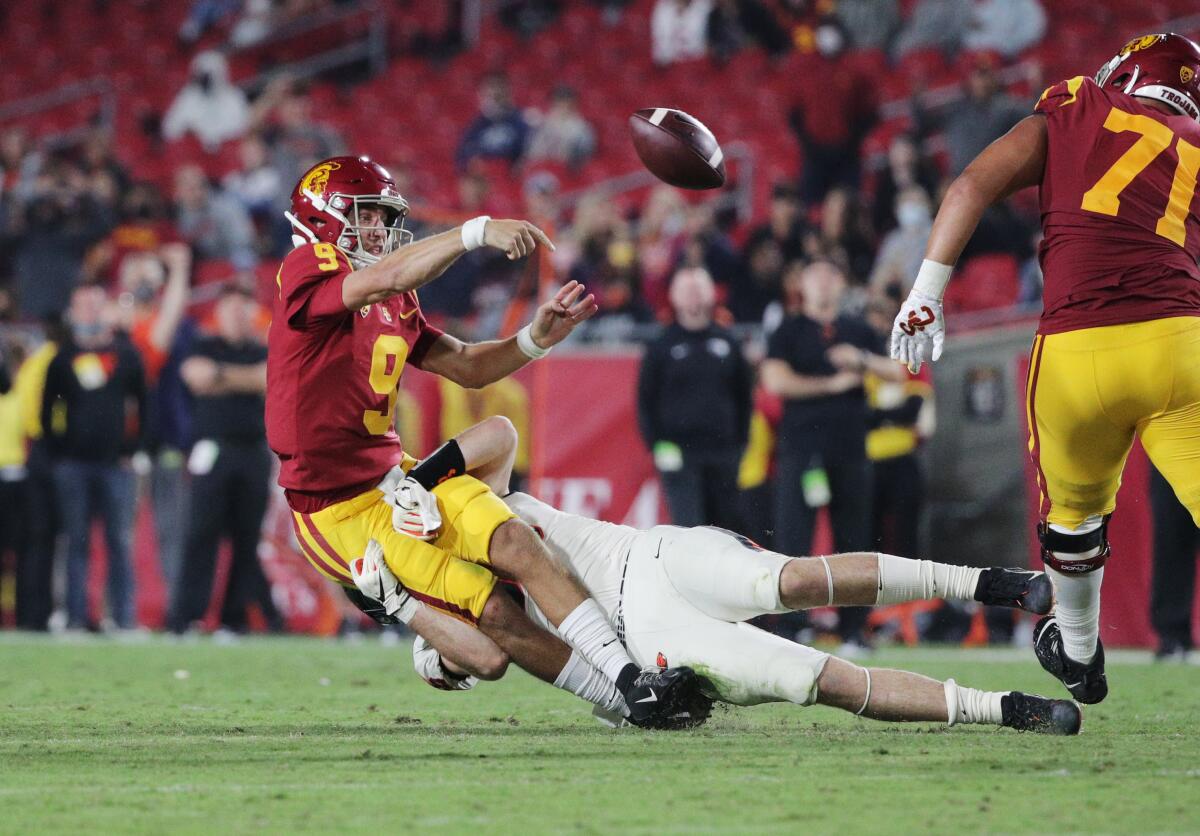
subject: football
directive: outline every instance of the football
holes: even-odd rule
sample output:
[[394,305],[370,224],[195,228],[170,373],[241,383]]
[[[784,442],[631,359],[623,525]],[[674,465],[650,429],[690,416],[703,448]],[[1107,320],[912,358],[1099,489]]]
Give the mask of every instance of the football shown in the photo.
[[724,154],[714,134],[696,118],[677,109],[663,108],[644,108],[630,115],[630,127],[634,146],[643,164],[658,178],[673,186],[695,190],[715,189],[724,185],[726,177]]

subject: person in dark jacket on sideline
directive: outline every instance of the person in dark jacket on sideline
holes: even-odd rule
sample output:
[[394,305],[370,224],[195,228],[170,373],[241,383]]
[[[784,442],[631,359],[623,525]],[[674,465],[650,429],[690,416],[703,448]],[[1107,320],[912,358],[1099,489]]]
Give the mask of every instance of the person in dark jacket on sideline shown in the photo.
[[146,412],[146,389],[143,365],[134,347],[114,335],[107,309],[109,301],[103,287],[84,284],[72,293],[68,314],[72,337],[48,365],[41,414],[44,437],[49,449],[63,524],[68,536],[67,565],[67,609],[69,629],[97,629],[97,623],[88,617],[87,582],[90,559],[92,518],[102,520],[107,550],[108,603],[112,620],[118,629],[135,629],[134,584],[130,561],[135,485],[128,458],[140,447]]
[[676,272],[669,290],[676,321],[646,349],[638,380],[638,412],[641,435],[652,452],[663,485],[673,524],[683,526],[714,525],[739,530],[737,477],[739,460],[746,443],[750,423],[753,374],[732,333],[714,323],[715,286],[705,269],[688,267]]

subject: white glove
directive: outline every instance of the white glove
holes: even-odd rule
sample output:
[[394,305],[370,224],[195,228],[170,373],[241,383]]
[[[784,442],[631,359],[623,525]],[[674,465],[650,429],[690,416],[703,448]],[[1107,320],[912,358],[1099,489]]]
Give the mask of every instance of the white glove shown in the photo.
[[443,665],[439,652],[424,639],[418,635],[413,643],[413,664],[417,674],[430,685],[441,690],[458,691],[470,690],[480,681],[474,676],[460,676],[447,671]]
[[406,476],[393,490],[384,494],[384,501],[393,508],[392,523],[395,530],[399,533],[426,541],[433,540],[442,525],[442,521],[436,499],[430,492],[412,478]]
[[421,607],[421,603],[411,596],[385,563],[382,545],[372,538],[368,543],[365,555],[350,562],[351,577],[359,591],[367,598],[379,603],[387,614],[405,624],[409,624]]
[[945,334],[944,316],[942,303],[936,298],[922,294],[914,289],[909,295],[894,322],[890,343],[890,356],[906,365],[914,375],[926,360],[937,361],[942,353]]

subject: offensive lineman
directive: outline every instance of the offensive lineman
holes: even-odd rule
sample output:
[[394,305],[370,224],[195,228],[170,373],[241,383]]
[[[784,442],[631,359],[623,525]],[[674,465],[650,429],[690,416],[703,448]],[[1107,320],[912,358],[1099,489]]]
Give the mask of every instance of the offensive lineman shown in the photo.
[[1107,694],[1103,647],[1098,637],[1100,586],[1110,548],[1105,532],[1132,439],[1139,436],[1150,459],[1200,526],[1200,221],[1196,198],[1200,155],[1200,46],[1177,34],[1153,34],[1131,40],[1091,78],[1078,76],[1048,87],[1029,116],[983,151],[951,186],[938,213],[917,280],[894,325],[890,354],[916,370],[925,359],[936,361],[942,352],[944,321],[941,300],[952,269],[986,207],[1027,186],[1038,185],[1044,234],[1039,255],[1044,276],[1044,309],[1032,352],[1027,389],[1029,444],[1042,498],[1039,534],[1046,571],[1054,583],[1058,608],[1038,623],[1033,638],[1038,659],[1081,703],[1099,703]]
[[[492,246],[515,260],[551,243],[541,230],[525,221],[476,218],[457,228],[414,243],[402,227],[409,208],[386,169],[364,157],[335,157],[313,166],[296,185],[289,214],[295,246],[280,266],[268,345],[266,422],[269,443],[280,459],[280,475],[301,549],[320,573],[353,591],[348,562],[375,540],[388,564],[422,606],[410,625],[438,648],[445,640],[435,608],[476,625],[512,659],[538,677],[618,710],[638,725],[659,726],[694,689],[694,674],[686,669],[643,672],[632,662],[594,601],[553,561],[539,538],[478,480],[467,474],[461,449],[449,445],[418,467],[405,457],[393,425],[398,382],[407,363],[474,388],[496,381],[544,354],[596,311],[595,299],[574,281],[537,310],[533,322],[510,339],[466,345],[426,323],[415,292],[469,250]],[[548,616],[562,640],[534,624],[506,595],[492,595],[499,573],[520,582]],[[587,671],[583,685],[563,676],[568,667]]]
[[[899,670],[864,668],[742,623],[756,616],[824,606],[875,605],[934,598],[969,600],[1045,613],[1052,607],[1052,587],[1042,573],[954,566],[873,553],[854,553],[815,558],[791,558],[764,550],[742,537],[722,529],[660,526],[644,531],[564,513],[528,495],[508,494],[504,501],[544,538],[555,558],[575,574],[605,612],[635,660],[644,665],[682,663],[697,670],[710,696],[740,706],[766,702],[821,703],[880,720],[991,724],[1050,734],[1077,734],[1082,716],[1076,703],[1013,692],[985,692]],[[453,653],[440,655],[417,641],[413,659],[420,675],[437,688],[460,691],[473,686],[469,666],[458,663],[477,640],[465,628]],[[391,612],[403,605],[404,592],[371,545],[363,559],[351,563],[351,572],[361,592]],[[510,424],[491,419],[466,432],[506,430],[509,437],[499,448],[500,467],[484,462],[475,470],[497,493],[506,495],[516,438]]]

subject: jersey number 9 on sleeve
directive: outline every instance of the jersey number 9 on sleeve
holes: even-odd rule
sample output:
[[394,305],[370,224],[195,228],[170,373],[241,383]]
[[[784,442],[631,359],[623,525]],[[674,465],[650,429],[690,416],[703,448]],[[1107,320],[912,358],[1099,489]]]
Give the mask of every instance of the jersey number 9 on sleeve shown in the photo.
[[383,334],[379,336],[373,345],[369,380],[372,390],[377,394],[386,396],[386,411],[366,410],[363,415],[363,424],[370,435],[384,435],[392,428],[394,417],[394,409],[398,394],[398,383],[409,352],[409,347],[403,336]]
[[1171,129],[1148,116],[1129,113],[1113,107],[1105,118],[1104,129],[1115,133],[1132,132],[1141,135],[1112,165],[1083,196],[1081,209],[1111,216],[1118,215],[1120,204],[1119,195],[1145,168],[1175,141],[1178,160],[1164,213],[1157,222],[1155,233],[1183,247],[1186,235],[1185,223],[1194,194],[1200,169],[1200,149],[1175,135]]

